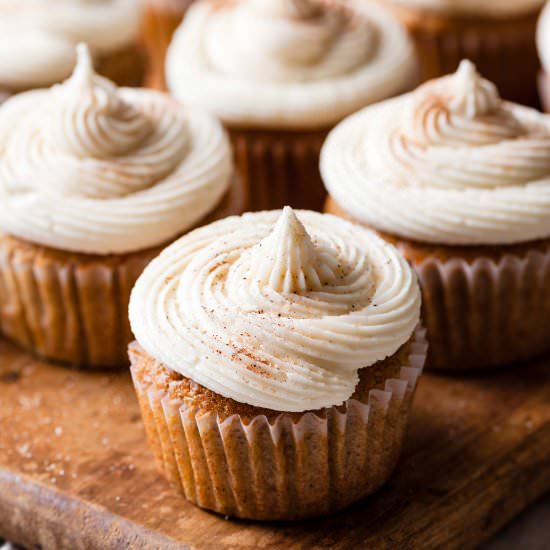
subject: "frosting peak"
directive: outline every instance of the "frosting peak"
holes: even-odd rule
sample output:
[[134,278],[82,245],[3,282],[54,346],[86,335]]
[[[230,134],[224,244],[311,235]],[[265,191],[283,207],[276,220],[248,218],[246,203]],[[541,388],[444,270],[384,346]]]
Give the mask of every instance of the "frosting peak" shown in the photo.
[[478,72],[474,64],[468,60],[463,60],[453,78],[454,89],[452,98],[449,103],[450,110],[454,113],[473,119],[479,116],[485,115],[496,109],[499,105],[500,99],[496,86],[488,80],[482,78]]
[[231,8],[226,10],[226,18],[213,18],[212,29],[205,38],[206,53],[211,64],[225,74],[258,81],[287,82],[314,81],[348,73],[366,62],[376,49],[376,30],[367,19],[355,18],[344,10],[325,6],[318,0],[237,0]]
[[48,130],[58,145],[59,149],[79,157],[105,158],[126,155],[142,145],[155,130],[153,122],[145,113],[139,111],[123,98],[114,84],[94,72],[91,56],[87,45],[80,43],[77,47],[77,62],[72,75],[66,82],[53,88],[54,101],[49,116],[50,122]]
[[253,248],[250,252],[250,275],[259,284],[267,287],[276,292],[293,293],[297,294],[320,290],[335,280],[336,259],[324,253],[315,245],[301,222],[296,216],[293,210],[289,206],[285,207],[272,232]]

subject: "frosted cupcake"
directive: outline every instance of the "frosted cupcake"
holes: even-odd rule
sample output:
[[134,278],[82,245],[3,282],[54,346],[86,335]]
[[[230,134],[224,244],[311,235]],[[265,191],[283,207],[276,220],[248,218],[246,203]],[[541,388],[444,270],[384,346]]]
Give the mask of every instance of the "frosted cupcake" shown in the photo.
[[142,81],[144,73],[144,62],[141,50],[138,45],[140,14],[136,0],[57,0],[53,2],[30,0],[0,0],[0,91],[5,95],[35,88],[46,87],[64,80],[70,75],[75,62],[75,45],[80,42],[88,42],[98,72],[122,85],[138,85]]
[[129,292],[146,263],[158,253],[162,245],[210,217],[215,217],[242,211],[238,190],[228,194],[232,169],[230,145],[221,125],[209,116],[187,109],[163,93],[134,88],[120,88],[94,73],[86,46],[80,45],[77,67],[69,80],[50,89],[28,92],[11,97],[0,108],[0,230],[0,326],[3,333],[26,349],[46,358],[83,366],[113,366],[127,363],[126,347],[131,338],[127,314]]
[[463,57],[472,60],[486,77],[497,85],[504,98],[528,105],[537,106],[536,79],[538,64],[534,39],[537,19],[544,0],[379,0],[382,4],[391,7],[412,33],[418,50],[424,80],[454,72]]
[[321,154],[321,171],[330,195],[327,209],[374,228],[395,244],[415,266],[423,289],[423,316],[430,344],[428,363],[431,368],[456,369],[497,366],[531,358],[550,350],[550,118],[534,110],[502,101],[494,85],[480,76],[470,62],[464,60],[456,74],[429,82],[413,93],[366,109],[347,119],[330,134]]
[[426,344],[421,330],[415,330],[419,321],[420,293],[414,272],[396,249],[371,232],[336,217],[307,211],[295,212],[287,207],[282,211],[264,212],[229,218],[191,232],[163,251],[145,270],[133,290],[130,305],[130,321],[139,344],[131,345],[132,374],[150,444],[162,472],[195,504],[220,513],[251,519],[295,519],[328,513],[345,506],[378,489],[390,475],[397,460],[416,383],[425,358]]
[[550,25],[550,4],[547,4],[543,11],[539,20],[537,31],[537,41],[539,56],[542,63],[542,70],[539,76],[539,88],[541,101],[544,108],[547,112],[550,112]]
[[248,185],[252,210],[279,208],[285,205],[320,209],[325,195],[318,171],[318,154],[328,129],[345,116],[361,107],[403,91],[414,83],[416,70],[413,48],[404,30],[392,16],[369,0],[355,0],[345,3],[329,3],[312,0],[237,0],[233,2],[214,0],[201,0],[191,6],[168,51],[166,66],[168,86],[173,94],[191,105],[197,105],[217,115],[228,127],[234,145],[238,170]]

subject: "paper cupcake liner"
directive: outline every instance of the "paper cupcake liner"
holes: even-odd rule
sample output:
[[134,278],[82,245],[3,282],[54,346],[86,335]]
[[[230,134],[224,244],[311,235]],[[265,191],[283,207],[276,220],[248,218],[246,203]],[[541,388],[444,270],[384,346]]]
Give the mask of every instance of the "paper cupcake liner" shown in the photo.
[[433,369],[464,369],[496,367],[533,358],[550,350],[550,243],[545,250],[536,247],[523,253],[507,253],[499,259],[480,256],[472,262],[459,258],[440,260],[436,258],[427,258],[415,266],[423,292],[423,316],[430,344],[427,367]]
[[539,95],[541,103],[543,109],[546,113],[550,113],[550,78],[546,72],[542,71],[539,74],[538,84],[539,88]]
[[171,41],[174,32],[181,22],[185,12],[193,0],[145,0],[143,12],[143,36],[147,51],[149,69],[146,81],[146,87],[162,90],[166,90],[165,75],[165,58],[167,49]]
[[233,146],[237,169],[242,178],[248,193],[249,203],[251,211],[278,209],[288,205],[303,209],[321,210],[326,194],[319,170],[319,154],[328,130],[310,131],[278,131],[243,129],[230,129],[229,131]]
[[407,25],[414,39],[418,52],[424,80],[441,76],[455,72],[462,58],[473,61],[482,75],[497,85],[502,96],[506,99],[533,106],[538,106],[536,83],[539,62],[534,39],[538,13],[505,21],[493,20],[451,19],[435,22],[421,14],[414,14],[399,10],[398,14]]
[[127,312],[130,293],[135,282],[148,262],[159,253],[160,247],[119,257],[112,256],[107,259],[97,256],[63,253],[28,243],[0,234],[0,327],[3,334],[24,348],[41,357],[78,366],[113,367],[127,364],[126,346],[132,339]]
[[270,419],[261,414],[247,420],[236,414],[221,419],[214,411],[202,412],[182,398],[174,398],[168,390],[160,389],[151,381],[147,381],[137,373],[140,362],[144,360],[144,351],[135,343],[130,347],[131,369],[147,435],[159,469],[190,501],[199,506],[222,514],[257,520],[296,519],[325,514],[346,506],[375,491],[388,479],[398,459],[408,414],[426,353],[425,331],[418,328],[405,365],[401,366],[399,378],[386,378],[384,389],[367,389],[361,399],[350,399],[343,406],[302,413],[281,413]]

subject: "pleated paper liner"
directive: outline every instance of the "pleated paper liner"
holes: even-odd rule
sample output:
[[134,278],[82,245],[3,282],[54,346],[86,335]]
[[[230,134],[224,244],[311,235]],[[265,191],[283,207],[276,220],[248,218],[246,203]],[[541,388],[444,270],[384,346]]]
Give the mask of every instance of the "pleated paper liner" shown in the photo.
[[[496,367],[516,363],[536,357],[550,350],[550,239],[520,245],[493,247],[453,247],[425,245],[381,234],[385,238],[397,246],[416,269],[422,289],[423,300],[422,313],[430,346],[426,366],[430,369],[460,370]],[[354,220],[330,198],[326,207],[326,211]]]
[[132,339],[127,314],[130,291],[147,263],[160,252],[160,248],[119,256],[106,257],[67,253],[28,243],[10,236],[0,234],[0,326],[3,334],[24,348],[42,357],[78,366],[113,367],[128,364],[125,355],[127,343]]
[[149,68],[145,86],[156,89],[166,91],[165,72],[165,56],[173,34],[181,22],[186,11],[193,0],[143,0],[143,29],[142,33],[148,56]]
[[[103,256],[61,251],[34,244],[0,233],[0,332],[25,349],[41,357],[75,366],[110,368],[128,365],[127,347],[132,338],[128,317],[128,305],[131,289],[145,267],[168,243],[145,250],[127,254]],[[219,205],[198,226],[227,216],[242,213],[246,210],[245,198],[240,179],[234,178],[232,187]]]
[[361,380],[354,396],[341,406],[304,413],[284,413],[245,406],[257,412],[228,414],[223,407],[202,409],[195,395],[192,399],[184,386],[196,389],[199,385],[172,372],[149,356],[135,343],[130,346],[131,370],[149,442],[159,469],[192,503],[221,514],[257,520],[296,519],[326,514],[346,506],[375,491],[388,479],[397,461],[415,388],[424,363],[427,347],[424,330],[418,329],[408,343],[394,357],[361,371]]
[[234,149],[237,169],[242,178],[248,191],[249,206],[252,211],[278,209],[288,205],[302,209],[322,210],[326,192],[321,180],[319,169],[319,155],[329,129],[306,131],[263,130],[228,128]]
[[535,43],[535,31],[539,12],[507,19],[490,19],[440,16],[411,8],[395,7],[393,10],[409,29],[415,42],[421,65],[423,79],[426,80],[455,72],[462,59],[468,59],[475,63],[480,73],[486,78],[496,84],[503,98],[534,107],[539,106],[536,85],[539,63]]

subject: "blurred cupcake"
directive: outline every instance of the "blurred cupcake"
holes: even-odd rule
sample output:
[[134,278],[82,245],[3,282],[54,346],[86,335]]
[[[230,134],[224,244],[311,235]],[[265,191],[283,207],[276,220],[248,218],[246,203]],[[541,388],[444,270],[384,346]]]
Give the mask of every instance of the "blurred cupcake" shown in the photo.
[[543,11],[539,20],[537,32],[537,41],[539,56],[542,63],[542,70],[539,76],[539,87],[541,103],[546,111],[550,113],[550,4],[547,4]]
[[143,33],[147,48],[149,68],[146,83],[148,87],[165,90],[166,86],[164,74],[166,52],[174,32],[181,22],[185,12],[193,0],[142,0],[143,6]]
[[497,85],[503,98],[533,106],[537,106],[536,77],[539,68],[534,38],[537,19],[544,0],[378,0],[383,4],[391,7],[412,33],[418,50],[424,80],[444,75],[456,70],[461,59],[468,58],[474,62],[482,74]]
[[130,347],[132,374],[149,440],[161,471],[194,503],[222,514],[252,519],[295,519],[328,513],[345,506],[376,490],[387,480],[397,460],[416,383],[425,358],[426,344],[421,330],[415,330],[419,322],[420,294],[415,274],[397,250],[371,232],[336,217],[305,211],[285,210],[233,216],[190,233],[163,251],[145,270],[132,292],[129,317],[138,342]]
[[242,211],[238,190],[227,196],[232,169],[230,144],[220,124],[209,116],[185,108],[164,94],[142,89],[120,88],[94,73],[86,46],[80,45],[77,67],[69,80],[50,89],[27,92],[8,99],[0,109],[0,230],[0,327],[6,336],[39,356],[76,365],[113,366],[127,363],[126,347],[131,338],[127,314],[130,289],[148,261],[159,253],[160,246],[206,219]]
[[550,122],[550,118],[532,109],[502,101],[494,85],[480,76],[470,62],[464,60],[456,74],[429,82],[413,93],[363,110],[346,120],[330,134],[321,154],[321,171],[330,195],[327,209],[376,229],[399,248],[416,267],[423,292],[423,316],[430,344],[428,366],[440,369],[459,369],[497,366],[531,358],[550,350]]
[[34,0],[0,0],[0,93],[11,94],[26,90],[49,86],[65,79],[70,75],[75,62],[75,47],[78,42],[88,42],[98,72],[121,85],[137,85],[142,82],[144,74],[144,58],[138,43],[140,14],[136,0],[58,0],[54,2],[38,2]]
[[309,0],[200,0],[191,6],[168,51],[166,69],[168,87],[175,96],[192,105],[200,106],[220,117],[229,129],[235,150],[238,171],[248,184],[251,207],[254,211],[289,205],[321,209],[325,194],[318,171],[318,156],[322,142],[330,128],[345,116],[363,106],[403,91],[413,85],[417,73],[412,44],[399,23],[386,11],[368,0],[332,3]]

